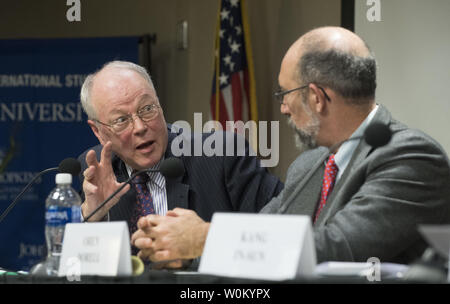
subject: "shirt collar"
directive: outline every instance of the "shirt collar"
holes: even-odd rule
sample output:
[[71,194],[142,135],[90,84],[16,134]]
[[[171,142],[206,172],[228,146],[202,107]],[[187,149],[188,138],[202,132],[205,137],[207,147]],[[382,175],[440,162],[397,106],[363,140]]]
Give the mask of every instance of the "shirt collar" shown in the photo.
[[[347,141],[342,144],[339,149],[335,155],[335,162],[339,170],[338,171],[337,179],[339,179],[342,175],[350,161],[351,157],[353,154],[361,139],[357,140],[353,140]],[[367,127],[370,123],[375,115],[378,109],[378,104],[369,114],[366,118],[348,139],[358,137],[363,135]]]
[[[159,188],[163,189],[165,186],[165,179],[161,172],[157,171],[158,172],[147,172],[147,173],[149,177],[149,182],[156,184]],[[165,158],[164,154],[163,156],[158,163],[147,169],[150,170],[159,170],[160,167],[162,162]],[[133,170],[129,165],[125,163],[128,175],[130,177],[133,171]]]

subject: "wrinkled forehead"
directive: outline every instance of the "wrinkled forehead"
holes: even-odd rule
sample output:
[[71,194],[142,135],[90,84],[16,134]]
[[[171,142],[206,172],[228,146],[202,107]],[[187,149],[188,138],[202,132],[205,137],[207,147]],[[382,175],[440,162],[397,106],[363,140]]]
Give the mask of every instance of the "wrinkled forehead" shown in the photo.
[[97,114],[101,115],[101,113],[106,112],[116,107],[133,103],[138,102],[144,98],[158,104],[158,100],[154,88],[141,75],[134,71],[125,69],[113,68],[109,68],[101,71],[95,76],[91,92],[91,100],[92,104],[96,110]]

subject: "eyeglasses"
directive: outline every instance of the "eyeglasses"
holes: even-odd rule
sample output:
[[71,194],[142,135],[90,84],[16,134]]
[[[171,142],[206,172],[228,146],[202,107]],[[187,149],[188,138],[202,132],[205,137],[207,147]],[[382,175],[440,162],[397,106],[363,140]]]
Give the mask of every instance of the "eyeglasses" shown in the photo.
[[[304,89],[309,87],[309,84],[302,86],[289,90],[282,91],[280,90],[274,93],[274,98],[281,104],[283,104],[284,96],[292,92],[299,90]],[[332,101],[331,100],[330,98],[322,87],[318,86],[318,87],[323,93],[328,101]]]
[[[94,121],[111,128],[115,133],[119,133],[124,131],[134,124],[134,118],[132,114],[128,114],[120,117],[112,121],[110,124],[104,123],[96,119],[93,119]],[[136,116],[140,118],[144,122],[148,122],[154,119],[158,116],[159,112],[158,108],[161,106],[154,104],[150,105],[146,105],[141,108],[137,111]]]

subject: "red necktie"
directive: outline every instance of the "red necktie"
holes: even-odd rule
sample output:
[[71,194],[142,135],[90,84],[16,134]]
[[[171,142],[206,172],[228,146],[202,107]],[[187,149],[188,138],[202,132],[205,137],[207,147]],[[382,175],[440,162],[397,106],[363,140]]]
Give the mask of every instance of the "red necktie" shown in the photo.
[[335,162],[335,155],[331,154],[329,158],[325,168],[323,181],[320,201],[319,204],[314,220],[314,224],[316,222],[319,216],[319,215],[326,203],[326,201],[334,186],[338,170],[338,168]]

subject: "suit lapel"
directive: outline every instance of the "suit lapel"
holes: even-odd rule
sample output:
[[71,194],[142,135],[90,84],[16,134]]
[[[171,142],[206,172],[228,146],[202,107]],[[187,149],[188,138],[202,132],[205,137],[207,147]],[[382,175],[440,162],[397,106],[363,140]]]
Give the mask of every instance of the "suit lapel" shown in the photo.
[[177,207],[188,209],[188,201],[189,185],[181,183],[182,177],[180,177],[176,179],[167,179],[166,182],[167,199],[168,207],[168,211]]
[[[339,193],[346,181],[363,161],[373,152],[374,148],[365,142],[365,140],[361,140],[354,152],[349,163],[346,168],[343,174],[335,186],[319,216],[316,222],[317,226],[323,224],[344,206],[348,202],[342,202],[335,199],[339,197]],[[387,109],[383,106],[379,105],[377,112],[372,120],[371,124],[376,121],[389,125],[391,122],[391,117]]]
[[333,215],[341,208],[340,203],[335,201],[335,199],[341,189],[344,182],[348,177],[352,175],[353,170],[367,157],[372,148],[371,146],[367,144],[364,140],[361,140],[359,144],[355,150],[350,161],[341,177],[334,187],[331,193],[327,199],[327,201],[320,214],[315,224],[315,225],[319,225],[324,222]]
[[[188,184],[183,183],[183,181],[187,176],[186,169],[184,175],[179,177],[170,179],[166,178],[166,187],[168,210],[173,209],[177,207],[188,209],[189,188]],[[168,133],[168,145],[166,149],[165,158],[176,157],[172,153],[170,148],[172,143],[175,137],[180,134],[170,132],[171,127],[168,125],[169,132]],[[185,166],[183,157],[179,157],[183,162]]]
[[286,198],[285,203],[279,213],[298,214],[313,216],[319,199],[324,171],[324,160],[329,156],[328,150],[320,156],[319,159],[303,178],[299,182],[294,191]]
[[[133,209],[136,204],[136,192],[133,186],[131,184],[130,190],[121,197],[119,201],[114,207],[110,209],[110,220],[123,220],[128,221],[132,216]],[[125,182],[129,178],[127,170],[124,162],[117,156],[113,154],[112,159],[112,166],[118,182]]]

